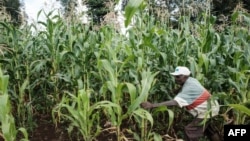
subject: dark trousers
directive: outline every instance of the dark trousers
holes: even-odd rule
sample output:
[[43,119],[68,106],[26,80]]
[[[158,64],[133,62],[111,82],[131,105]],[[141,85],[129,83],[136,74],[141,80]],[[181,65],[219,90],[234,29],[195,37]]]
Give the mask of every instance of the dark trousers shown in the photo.
[[222,140],[219,134],[218,130],[215,129],[211,123],[211,120],[206,121],[205,125],[204,123],[201,122],[205,119],[195,118],[193,121],[186,126],[185,127],[186,140],[184,141],[197,141],[206,135],[210,141],[220,141]]
[[200,118],[195,118],[193,121],[186,126],[185,126],[184,130],[185,129],[186,138],[188,138],[185,140],[190,141],[200,141],[198,140],[202,137],[204,137],[204,132],[207,126],[205,123],[205,125],[200,123],[204,120]]

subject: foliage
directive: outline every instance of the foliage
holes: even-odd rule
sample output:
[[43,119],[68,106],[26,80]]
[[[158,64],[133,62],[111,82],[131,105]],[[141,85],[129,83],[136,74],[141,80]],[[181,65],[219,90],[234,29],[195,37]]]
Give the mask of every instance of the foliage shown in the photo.
[[[58,114],[61,119],[60,115],[64,119],[69,120],[71,124],[70,125],[69,129],[70,135],[75,126],[77,129],[81,134],[83,139],[87,141],[88,140],[92,140],[100,133],[100,129],[99,125],[100,119],[101,116],[99,111],[95,110],[103,107],[112,110],[112,107],[116,107],[119,106],[111,103],[112,102],[106,101],[102,101],[98,102],[93,105],[91,105],[90,96],[91,98],[91,91],[82,89],[81,91],[80,89],[77,95],[70,94],[66,94],[69,96],[64,96],[61,101],[56,108],[54,112]],[[68,112],[64,113],[63,112],[65,108]]]
[[0,134],[3,139],[7,141],[14,141],[17,139],[17,135],[18,131],[22,132],[24,136],[24,138],[19,140],[22,141],[28,141],[28,134],[25,128],[22,128],[16,129],[15,120],[11,112],[12,107],[10,104],[9,96],[7,92],[8,92],[8,87],[9,77],[8,75],[4,75],[0,67],[0,118],[1,128],[0,126],[1,131]]
[[11,21],[14,25],[19,26],[22,24],[24,16],[23,18],[21,14],[20,15],[21,11],[22,3],[21,4],[20,0],[3,0],[3,5],[6,9],[6,11],[9,15],[10,13]]
[[73,20],[76,12],[76,8],[78,4],[76,0],[60,0],[60,2],[63,8],[63,11],[62,12],[65,18],[69,18],[69,19]]
[[[98,29],[92,29],[91,25],[84,25],[77,21],[68,21],[58,16],[53,16],[51,12],[46,14],[47,21],[38,21],[39,28],[35,25],[17,28],[9,23],[1,22],[0,45],[0,62],[3,67],[3,73],[9,76],[8,95],[14,107],[11,112],[15,112],[15,119],[17,126],[27,128],[30,133],[35,122],[34,115],[49,115],[53,113],[55,124],[66,124],[71,136],[80,139],[85,138],[85,140],[94,139],[101,133],[110,129],[115,130],[116,140],[125,140],[132,136],[136,140],[146,140],[161,139],[163,134],[167,133],[173,136],[178,132],[182,132],[182,126],[189,118],[182,110],[168,107],[161,107],[152,111],[148,111],[140,108],[140,102],[147,100],[153,102],[158,102],[171,99],[175,96],[171,90],[176,87],[170,74],[177,65],[185,65],[191,69],[193,77],[197,78],[213,95],[213,99],[218,99],[221,105],[221,117],[234,118],[235,124],[249,124],[249,107],[250,89],[249,77],[250,67],[249,32],[250,18],[249,13],[239,10],[232,13],[232,23],[223,30],[215,30],[216,17],[211,15],[208,9],[195,22],[191,22],[189,16],[181,16],[177,27],[173,29],[168,21],[159,21],[148,12],[146,3],[141,1],[131,2],[126,8],[134,11],[127,10],[125,15],[129,24],[133,18],[133,26],[127,30],[129,36],[124,36],[108,25],[102,26]],[[104,126],[104,123],[110,123],[109,127]],[[234,111],[231,117],[228,111]],[[227,121],[223,119],[222,125]],[[74,130],[78,133],[75,137]],[[177,134],[181,138],[183,134]]]
[[100,24],[102,20],[103,20],[105,15],[110,12],[113,7],[111,7],[115,1],[116,0],[86,0],[86,4],[89,10],[89,15],[93,20],[93,22],[98,24],[99,22]]
[[139,8],[140,7],[144,7],[142,6],[143,4],[143,0],[135,0],[137,1],[130,0],[127,5],[125,9],[125,18],[126,16],[125,24],[126,28],[130,23],[132,18],[135,13]]

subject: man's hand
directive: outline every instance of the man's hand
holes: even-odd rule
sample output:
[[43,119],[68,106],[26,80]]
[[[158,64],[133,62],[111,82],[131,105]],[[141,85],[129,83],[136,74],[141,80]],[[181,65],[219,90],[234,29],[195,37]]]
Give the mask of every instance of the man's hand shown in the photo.
[[143,108],[146,109],[155,108],[161,106],[177,106],[178,105],[177,101],[173,100],[168,100],[170,101],[167,101],[159,103],[155,103],[153,104],[149,102],[143,102],[139,105]]
[[142,102],[140,105],[142,108],[147,109],[153,108],[153,104],[149,102]]

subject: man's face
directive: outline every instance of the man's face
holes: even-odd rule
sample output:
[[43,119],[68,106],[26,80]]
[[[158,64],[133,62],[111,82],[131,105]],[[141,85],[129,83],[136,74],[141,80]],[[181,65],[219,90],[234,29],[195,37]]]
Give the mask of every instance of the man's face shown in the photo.
[[182,75],[176,75],[175,77],[174,75],[175,81],[176,83],[180,85],[183,85],[185,82],[187,78],[186,76]]

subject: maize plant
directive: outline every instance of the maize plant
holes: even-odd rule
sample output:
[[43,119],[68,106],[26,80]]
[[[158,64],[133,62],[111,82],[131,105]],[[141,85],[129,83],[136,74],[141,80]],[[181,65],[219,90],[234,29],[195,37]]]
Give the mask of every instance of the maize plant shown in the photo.
[[[69,134],[76,135],[71,133],[75,127],[80,133],[82,138],[87,141],[88,140],[94,140],[97,135],[100,134],[101,130],[100,125],[100,120],[101,114],[100,116],[101,111],[97,110],[102,108],[112,110],[112,108],[116,108],[117,106],[119,109],[119,106],[108,101],[102,101],[95,103],[92,105],[90,100],[91,98],[91,90],[88,90],[82,89],[80,90],[79,90],[77,95],[66,93],[61,102],[55,108],[53,112],[54,116],[55,118],[57,114],[59,119],[69,120],[70,124],[70,127],[68,127]],[[62,112],[65,111],[65,108],[67,112]]]
[[15,120],[11,112],[11,106],[8,93],[8,87],[9,77],[8,75],[4,75],[1,69],[0,70],[0,108],[0,113],[1,133],[0,131],[1,138],[2,138],[7,141],[15,141],[17,138],[17,134],[19,130],[24,136],[25,137],[19,140],[23,141],[28,141],[28,134],[25,128],[19,128],[18,130],[15,124]]
[[[183,137],[183,125],[189,118],[182,109],[162,107],[149,111],[140,108],[140,103],[144,101],[159,102],[172,99],[175,95],[171,92],[176,86],[170,74],[176,66],[188,66],[192,72],[193,77],[197,78],[212,94],[212,98],[218,99],[221,106],[220,117],[223,121],[219,124],[225,124],[228,119],[233,119],[235,124],[249,124],[250,85],[249,80],[250,67],[249,13],[242,11],[233,11],[231,22],[225,30],[217,30],[217,17],[213,16],[208,8],[204,13],[200,13],[199,18],[192,20],[186,15],[180,17],[178,24],[174,26],[167,20],[159,20],[150,14],[147,8],[147,2],[140,0],[131,0],[125,10],[125,24],[128,28],[126,36],[111,25],[103,25],[97,28],[91,24],[81,24],[80,20],[68,21],[58,15],[54,16],[50,12],[46,14],[46,21],[39,21],[35,24],[17,27],[5,22],[0,22],[0,63],[2,67],[1,82],[1,122],[7,122],[1,126],[7,126],[12,128],[1,128],[1,136],[9,140],[15,140],[17,132],[13,123],[15,120],[17,127],[24,127],[28,133],[32,133],[42,116],[50,117],[52,112],[55,127],[60,128],[59,124],[66,128],[72,141],[74,137],[80,140],[96,140],[106,131],[113,129],[109,137],[115,135],[114,140],[120,141],[132,139],[139,140],[162,140],[164,133],[173,136]],[[111,123],[108,127],[103,123]],[[43,12],[39,11],[38,16]]]

